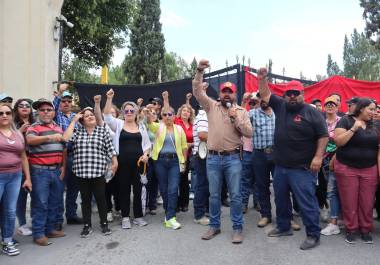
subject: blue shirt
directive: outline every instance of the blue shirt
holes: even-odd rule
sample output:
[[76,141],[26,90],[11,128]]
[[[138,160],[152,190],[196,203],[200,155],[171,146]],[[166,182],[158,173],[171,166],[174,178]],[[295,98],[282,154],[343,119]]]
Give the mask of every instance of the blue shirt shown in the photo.
[[274,145],[275,119],[275,115],[273,111],[271,115],[269,115],[260,108],[250,110],[249,115],[252,125],[254,129],[253,138],[253,145],[254,149],[263,149],[268,147],[272,147]]

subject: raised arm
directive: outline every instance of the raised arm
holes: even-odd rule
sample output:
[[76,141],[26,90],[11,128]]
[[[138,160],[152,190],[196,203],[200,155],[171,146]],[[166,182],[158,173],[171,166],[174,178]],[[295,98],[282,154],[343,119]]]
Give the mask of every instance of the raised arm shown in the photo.
[[112,105],[112,101],[114,96],[114,92],[112,88],[106,93],[107,98],[106,103],[104,109],[104,114],[111,114]]
[[81,113],[77,113],[73,118],[68,127],[64,133],[62,137],[62,140],[66,142],[68,142],[72,136],[73,134],[76,122],[78,122],[78,120],[84,115]]
[[169,94],[168,91],[164,91],[162,94],[163,100],[163,109],[167,109],[170,108],[169,98]]
[[100,105],[101,99],[101,95],[98,95],[94,96],[94,112],[97,123],[97,125],[102,126],[104,125],[104,123],[101,111]]
[[257,73],[257,75],[259,91],[261,99],[265,101],[265,102],[269,102],[271,96],[271,92],[269,88],[267,77],[267,75],[268,73],[266,68],[260,68]]
[[192,93],[188,93],[186,96],[186,105],[191,105],[190,102],[190,101],[192,97]]
[[194,78],[192,81],[192,86],[193,94],[196,99],[206,112],[208,112],[212,103],[212,99],[208,97],[206,93],[207,83],[203,83],[203,77],[205,69],[209,67],[209,61],[207,60],[201,59],[197,67],[197,70]]

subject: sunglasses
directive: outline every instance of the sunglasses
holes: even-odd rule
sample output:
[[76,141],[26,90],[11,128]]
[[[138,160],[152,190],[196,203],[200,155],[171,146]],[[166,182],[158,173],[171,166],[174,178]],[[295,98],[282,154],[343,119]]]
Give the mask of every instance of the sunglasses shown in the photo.
[[0,116],[4,116],[2,115],[6,114],[4,115],[9,116],[13,113],[10,111],[6,111],[4,112],[0,112]]
[[32,106],[29,104],[18,104],[18,108],[29,108]]
[[46,108],[44,109],[40,109],[37,111],[42,112],[51,112],[55,110],[51,108]]
[[300,91],[296,90],[289,90],[285,92],[285,96],[289,97],[294,96],[296,97],[300,95],[301,93]]
[[130,114],[128,113],[134,114],[135,112],[135,110],[133,109],[126,109],[125,111],[124,109],[124,114]]
[[172,117],[173,115],[173,113],[169,112],[167,113],[162,113],[162,116],[165,117]]
[[228,88],[225,88],[221,90],[222,93],[229,94],[233,94],[233,91],[232,90]]
[[61,100],[62,103],[72,103],[72,100]]
[[150,103],[153,105],[157,105],[158,103],[154,101]]
[[325,107],[335,107],[338,106],[333,103],[327,103],[326,102]]
[[14,101],[10,99],[4,99],[0,101],[3,103],[11,103]]

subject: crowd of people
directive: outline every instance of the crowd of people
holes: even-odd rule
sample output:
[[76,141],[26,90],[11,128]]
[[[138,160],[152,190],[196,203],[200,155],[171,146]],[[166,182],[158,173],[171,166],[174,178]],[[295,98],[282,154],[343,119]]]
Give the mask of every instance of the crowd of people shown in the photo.
[[[94,96],[94,105],[73,113],[73,96],[68,90],[68,84],[60,84],[52,101],[43,98],[35,101],[25,98],[15,101],[5,93],[0,95],[0,218],[2,240],[2,252],[13,257],[20,253],[13,233],[32,237],[36,245],[45,246],[52,244],[48,239],[64,237],[64,215],[68,225],[83,224],[80,237],[86,238],[93,232],[91,219],[93,205],[97,205],[101,231],[105,235],[112,234],[109,223],[120,216],[122,229],[148,225],[144,215],[157,215],[158,199],[162,198],[165,215],[163,223],[166,228],[176,230],[182,227],[175,214],[189,211],[190,183],[193,194],[194,222],[209,228],[200,238],[210,240],[221,233],[221,205],[229,206],[232,225],[232,243],[238,244],[243,242],[244,215],[248,210],[249,199],[252,194],[254,208],[260,212],[261,217],[257,225],[260,229],[272,223],[271,184],[273,184],[276,226],[268,233],[269,237],[290,236],[302,227],[293,220],[293,215],[300,215],[306,230],[306,238],[299,247],[304,250],[320,245],[320,235],[338,235],[344,228],[346,243],[354,244],[359,236],[364,243],[372,244],[373,208],[378,209],[376,218],[380,218],[380,192],[378,185],[380,170],[380,106],[371,98],[353,98],[348,101],[348,113],[341,113],[341,96],[336,92],[324,99],[316,99],[310,104],[304,103],[304,88],[300,82],[290,81],[282,97],[272,94],[268,85],[266,68],[258,71],[259,89],[257,93],[244,93],[241,106],[237,105],[237,86],[229,81],[219,86],[219,98],[213,99],[206,94],[208,84],[203,81],[203,73],[210,63],[206,60],[200,60],[193,81],[193,93],[187,95],[184,104],[176,111],[171,107],[168,92],[163,92],[161,97],[153,97],[145,106],[140,98],[137,102],[127,101],[119,108],[113,104],[114,90],[107,91],[103,111],[101,107],[102,96]],[[26,213],[29,193],[31,198],[31,229],[27,224]],[[82,218],[77,215],[77,198],[80,193]],[[189,103],[193,94],[198,103],[197,112]],[[328,223],[321,229],[321,219]],[[19,224],[15,230],[16,216]]]

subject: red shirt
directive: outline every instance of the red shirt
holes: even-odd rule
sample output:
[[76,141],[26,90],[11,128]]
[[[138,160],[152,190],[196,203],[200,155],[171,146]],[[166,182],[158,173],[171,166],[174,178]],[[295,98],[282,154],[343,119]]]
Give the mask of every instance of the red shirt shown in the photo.
[[190,122],[188,129],[183,122],[181,118],[175,117],[174,122],[175,124],[180,125],[183,129],[185,133],[186,137],[187,143],[193,143],[193,126]]

